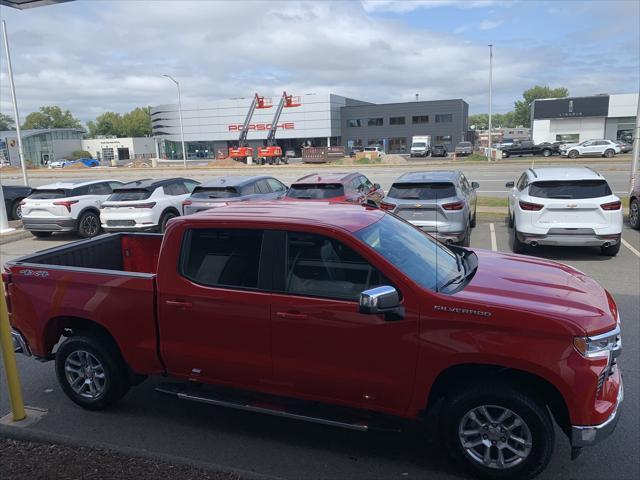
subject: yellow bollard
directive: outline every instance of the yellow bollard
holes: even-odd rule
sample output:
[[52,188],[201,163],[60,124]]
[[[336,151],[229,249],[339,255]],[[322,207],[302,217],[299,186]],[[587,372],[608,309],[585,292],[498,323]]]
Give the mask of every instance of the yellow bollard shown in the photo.
[[25,419],[26,415],[23,400],[21,386],[17,369],[16,360],[11,333],[4,288],[4,282],[0,282],[0,348],[2,352],[11,404],[13,417],[15,422]]

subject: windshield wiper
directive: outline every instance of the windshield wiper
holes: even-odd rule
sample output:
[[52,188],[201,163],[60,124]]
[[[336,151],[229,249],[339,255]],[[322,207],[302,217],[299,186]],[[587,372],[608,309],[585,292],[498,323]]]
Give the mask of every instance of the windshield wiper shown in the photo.
[[455,283],[459,283],[465,279],[466,275],[465,274],[461,274],[454,277],[441,286],[439,287],[438,291],[442,291],[443,290],[447,287]]

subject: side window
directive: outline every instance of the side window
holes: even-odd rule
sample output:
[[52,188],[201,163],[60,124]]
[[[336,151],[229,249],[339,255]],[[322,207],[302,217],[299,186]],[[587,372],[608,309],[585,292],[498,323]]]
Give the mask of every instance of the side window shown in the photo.
[[526,173],[523,173],[517,183],[517,189],[520,191],[524,190],[528,184],[527,177]]
[[390,283],[386,278],[358,254],[338,241],[321,235],[293,232],[288,232],[287,239],[287,267],[285,289],[288,293],[301,295],[332,298],[344,300],[357,300],[361,292],[370,288]]
[[262,230],[236,229],[195,229],[187,231],[182,247],[180,272],[185,277],[197,283],[208,286],[232,287],[241,288],[257,288],[258,280],[259,261],[263,234]]
[[97,183],[88,186],[88,194],[91,195],[108,195],[111,193],[111,189],[107,183]]
[[270,187],[273,192],[281,192],[286,190],[286,188],[282,183],[277,180],[273,178],[267,178],[266,181]]
[[177,196],[189,193],[185,185],[182,181],[177,181],[163,186],[165,195]]
[[83,187],[78,187],[73,189],[70,193],[69,197],[81,196],[88,195],[89,193],[89,186],[81,186]]
[[122,183],[118,182],[108,182],[109,192],[110,193],[112,193],[113,189],[118,187],[122,185]]
[[255,193],[265,194],[270,193],[271,193],[271,190],[266,180],[263,179],[258,181],[254,184],[255,186]]
[[463,191],[463,192],[468,193],[471,189],[470,185],[469,185],[468,181],[464,175],[461,175],[460,180],[461,187]]
[[367,177],[363,176],[360,177],[361,184],[362,184],[365,191],[368,191],[372,189],[373,187],[373,185]]
[[187,189],[187,193],[191,193],[199,183],[191,180],[184,180],[184,185],[185,185]]

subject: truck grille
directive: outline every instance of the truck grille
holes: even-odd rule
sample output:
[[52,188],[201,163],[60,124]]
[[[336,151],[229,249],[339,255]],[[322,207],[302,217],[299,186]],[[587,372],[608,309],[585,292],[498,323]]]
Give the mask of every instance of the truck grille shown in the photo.
[[107,222],[107,226],[111,226],[115,227],[120,226],[135,226],[135,220],[108,220]]

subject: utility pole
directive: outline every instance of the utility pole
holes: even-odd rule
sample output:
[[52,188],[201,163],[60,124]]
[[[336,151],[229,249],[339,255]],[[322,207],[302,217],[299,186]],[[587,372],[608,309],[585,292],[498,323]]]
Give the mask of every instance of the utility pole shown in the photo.
[[21,135],[20,121],[17,104],[16,94],[11,61],[6,22],[2,19],[2,25],[7,63],[8,73],[12,98],[17,138],[18,143],[19,157],[21,166],[24,186],[28,186],[28,180]]
[[638,177],[639,173],[640,141],[640,91],[639,93],[637,103],[637,110],[635,128],[634,127],[633,144],[632,162],[631,169],[631,177],[630,192],[634,189],[639,179]]
[[489,161],[491,161],[492,147],[492,75],[493,53],[493,45],[489,44],[490,55],[489,62],[489,107],[488,130],[488,135],[489,157]]
[[176,84],[178,93],[179,111],[180,128],[181,134],[181,138],[183,157],[183,163],[185,170],[187,167],[187,154],[185,146],[184,134],[183,121],[180,86],[179,82],[169,75],[164,74],[161,76],[168,78]]

